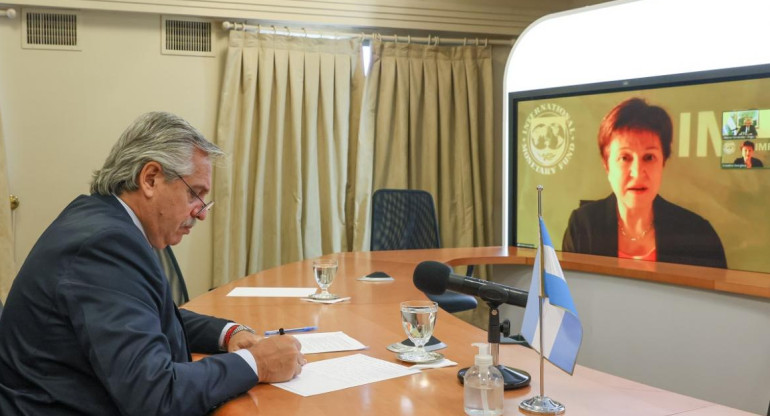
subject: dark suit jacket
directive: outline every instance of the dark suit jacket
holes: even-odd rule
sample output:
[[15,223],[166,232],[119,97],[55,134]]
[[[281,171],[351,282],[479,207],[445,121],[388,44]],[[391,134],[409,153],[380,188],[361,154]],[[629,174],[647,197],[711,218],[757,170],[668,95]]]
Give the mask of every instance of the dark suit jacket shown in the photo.
[[[721,241],[710,223],[696,214],[669,202],[658,195],[653,202],[654,225],[656,237],[657,261],[713,267],[726,268],[726,259]],[[607,198],[584,205],[572,212],[564,237],[562,251],[618,257],[618,230],[617,201],[615,195],[612,194]]]
[[[751,158],[752,164],[752,168],[759,168],[763,167],[763,163],[758,159],[753,157]],[[740,157],[735,159],[734,164],[743,165],[745,165],[745,161],[743,157]]]
[[251,388],[259,381],[245,360],[235,354],[214,355],[192,363],[189,351],[217,353],[219,335],[227,321],[177,309],[155,252],[115,196],[92,196],[76,198],[44,232],[29,254],[13,284],[0,321],[0,415],[201,415],[220,403]]
[[737,135],[750,135],[757,136],[757,131],[756,129],[753,125],[749,126],[745,126],[745,125],[740,127],[736,134]]

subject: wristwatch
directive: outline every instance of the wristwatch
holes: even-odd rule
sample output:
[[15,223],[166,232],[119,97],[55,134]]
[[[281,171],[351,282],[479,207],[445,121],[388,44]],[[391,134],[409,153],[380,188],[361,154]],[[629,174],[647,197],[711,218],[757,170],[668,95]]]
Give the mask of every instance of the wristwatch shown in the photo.
[[223,340],[224,348],[226,351],[229,344],[230,339],[236,334],[240,332],[245,331],[249,332],[253,334],[257,333],[251,328],[242,324],[238,324],[233,326],[229,328]]

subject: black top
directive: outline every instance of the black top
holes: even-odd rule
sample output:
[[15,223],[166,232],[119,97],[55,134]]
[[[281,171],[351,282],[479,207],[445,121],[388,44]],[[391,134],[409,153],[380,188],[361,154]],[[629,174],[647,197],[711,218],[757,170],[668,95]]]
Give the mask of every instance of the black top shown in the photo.
[[[751,160],[752,164],[752,168],[756,167],[759,168],[763,167],[763,163],[759,159],[752,157]],[[735,159],[734,164],[742,165],[746,165],[743,157],[738,157],[740,158]]]
[[[721,268],[727,267],[723,246],[716,232],[707,220],[692,212],[667,201],[658,195],[653,202],[654,225],[656,238],[657,261]],[[572,212],[563,239],[562,251],[618,257],[618,230],[617,201],[615,195],[611,194],[607,198],[586,204]]]

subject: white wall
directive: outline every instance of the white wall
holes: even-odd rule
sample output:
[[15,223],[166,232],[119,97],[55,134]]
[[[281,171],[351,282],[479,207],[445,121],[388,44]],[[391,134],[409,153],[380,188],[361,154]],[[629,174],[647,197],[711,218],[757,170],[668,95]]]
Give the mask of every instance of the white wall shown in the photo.
[[[564,271],[584,330],[583,340],[578,357],[578,364],[671,391],[763,415],[767,412],[770,388],[770,299],[751,297],[589,273]],[[495,266],[495,281],[529,291],[532,268],[520,266]],[[524,309],[503,304],[500,319],[510,319],[513,333],[519,333]],[[536,375],[539,369],[529,368],[524,370]]]
[[587,8],[557,13],[543,17],[527,28],[521,35],[511,53],[509,70],[506,79],[506,91],[518,91],[674,74],[765,64],[770,63],[770,49],[761,46],[740,48],[741,40],[767,38],[767,19],[770,14],[770,3],[765,0],[732,0],[728,2],[695,0],[616,0]]
[[[29,50],[20,48],[21,19],[0,19],[0,107],[7,153],[10,191],[21,199],[21,205],[14,213],[16,262],[19,267],[41,232],[75,196],[88,192],[92,171],[100,168],[109,150],[126,126],[137,116],[147,111],[162,110],[178,114],[202,131],[210,139],[214,138],[219,86],[224,59],[160,55],[160,16],[151,14],[83,12],[82,51]],[[203,221],[175,250],[185,273],[191,295],[206,291],[211,271],[210,223]],[[226,48],[225,32],[217,29],[215,39],[218,52]]]

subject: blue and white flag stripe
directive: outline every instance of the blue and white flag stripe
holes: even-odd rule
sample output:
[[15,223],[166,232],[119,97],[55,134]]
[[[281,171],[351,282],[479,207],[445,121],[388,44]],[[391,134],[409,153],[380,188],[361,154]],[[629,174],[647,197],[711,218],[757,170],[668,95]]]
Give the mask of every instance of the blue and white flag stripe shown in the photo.
[[582,339],[582,327],[572,298],[554,249],[543,220],[540,218],[539,222],[543,243],[543,247],[538,248],[522,328],[522,334],[529,344],[540,353],[539,297],[541,289],[540,284],[540,257],[544,256],[545,268],[543,314],[543,345],[542,353],[545,358],[566,372],[572,374]]

